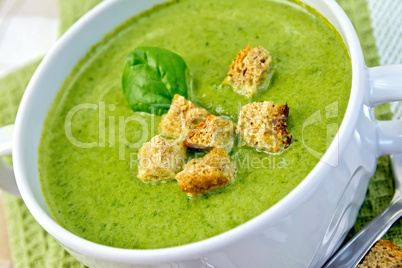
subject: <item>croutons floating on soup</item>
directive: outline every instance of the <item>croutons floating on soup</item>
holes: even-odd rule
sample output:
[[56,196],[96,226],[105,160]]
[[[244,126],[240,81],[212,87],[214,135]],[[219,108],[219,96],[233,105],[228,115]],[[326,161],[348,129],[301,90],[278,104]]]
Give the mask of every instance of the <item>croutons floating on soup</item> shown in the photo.
[[187,150],[183,145],[183,141],[169,140],[157,135],[148,142],[143,145],[139,150],[138,154],[139,160],[138,172],[137,177],[145,182],[156,183],[166,181],[174,180],[177,173],[181,171],[183,166],[187,160]]
[[160,132],[165,136],[171,138],[179,138],[181,135],[184,138],[190,130],[191,130],[208,114],[206,110],[195,105],[192,102],[177,94],[173,98],[170,108],[168,112],[162,116],[162,119],[158,127]]
[[292,140],[292,136],[287,130],[287,126],[286,119],[289,113],[289,108],[287,105],[279,104],[275,104],[272,102],[266,101],[264,102],[257,102],[245,105],[241,109],[238,122],[237,131],[240,135],[242,144],[264,151],[271,153],[279,153],[290,146]]
[[230,184],[235,179],[236,168],[225,151],[222,149],[213,149],[213,150],[201,158],[191,160],[185,165],[184,170],[176,175],[176,179],[181,190],[185,192],[190,197],[197,197],[218,189]]
[[214,115],[208,114],[187,136],[184,143],[187,147],[191,149],[206,150],[210,150],[214,148],[220,148],[224,150],[229,153],[233,145],[235,134],[235,124],[230,121]]
[[234,91],[249,98],[257,94],[258,91],[267,87],[269,82],[269,70],[272,62],[272,58],[268,51],[264,47],[260,46],[252,49],[250,45],[247,45],[247,47],[238,52],[236,59],[232,62],[227,76],[223,83],[223,84],[232,86]]

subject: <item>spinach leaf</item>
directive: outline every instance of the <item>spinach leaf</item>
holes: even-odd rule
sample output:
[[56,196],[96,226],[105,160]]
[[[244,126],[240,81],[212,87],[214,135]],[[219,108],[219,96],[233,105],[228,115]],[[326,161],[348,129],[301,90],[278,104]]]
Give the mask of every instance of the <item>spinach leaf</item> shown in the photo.
[[178,94],[187,98],[187,86],[186,77],[189,71],[184,60],[177,54],[165,49],[154,47],[139,47],[130,52],[126,60],[123,72],[122,81],[122,86],[124,94],[130,107],[134,111],[151,112],[153,106],[155,113],[160,114],[169,107],[174,95]]

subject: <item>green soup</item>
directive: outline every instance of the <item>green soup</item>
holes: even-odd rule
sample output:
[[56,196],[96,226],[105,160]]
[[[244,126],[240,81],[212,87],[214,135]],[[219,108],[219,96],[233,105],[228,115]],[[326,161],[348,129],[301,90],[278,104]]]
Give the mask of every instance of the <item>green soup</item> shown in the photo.
[[[265,211],[294,189],[315,166],[335,135],[345,113],[351,86],[351,63],[346,49],[340,36],[328,21],[311,9],[294,2],[271,0],[186,0],[160,5],[127,21],[92,49],[80,62],[66,80],[48,114],[43,132],[39,150],[39,169],[43,192],[50,210],[59,223],[68,230],[88,240],[115,247],[142,249],[163,248],[186,244],[214,236],[240,225]],[[193,76],[193,84],[188,98],[213,114],[227,116],[236,122],[240,107],[246,103],[266,100],[289,105],[288,129],[294,138],[291,147],[280,155],[271,155],[236,144],[230,155],[238,169],[234,185],[202,198],[190,199],[179,188],[176,182],[163,183],[155,185],[146,184],[136,178],[138,148],[156,134],[160,117],[130,111],[122,92],[121,77],[126,55],[137,46],[155,46],[172,50],[184,58]],[[271,54],[275,63],[275,72],[269,88],[249,101],[229,89],[219,87],[238,51],[248,44],[264,46]]]

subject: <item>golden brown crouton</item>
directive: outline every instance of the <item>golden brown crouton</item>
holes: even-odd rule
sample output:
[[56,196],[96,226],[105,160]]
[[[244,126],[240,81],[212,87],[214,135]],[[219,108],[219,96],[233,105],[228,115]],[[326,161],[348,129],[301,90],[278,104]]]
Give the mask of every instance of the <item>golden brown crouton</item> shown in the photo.
[[265,87],[265,83],[268,77],[268,72],[272,58],[267,50],[261,46],[252,49],[250,45],[247,45],[247,47],[238,53],[236,59],[232,62],[227,76],[223,83],[224,84],[232,86],[236,92],[249,98],[256,94],[258,90]]
[[231,148],[232,148],[235,135],[235,126],[232,122],[211,114],[208,114],[187,136],[184,143],[185,146],[192,149],[206,150],[210,150],[214,148],[219,148],[223,149],[227,152],[230,152]]
[[190,101],[187,100],[183,97],[177,94],[174,97],[168,113],[163,115],[160,123],[158,127],[160,131],[164,136],[172,138],[179,138],[180,136],[184,139],[190,130],[191,130],[208,114],[206,110],[195,105]]
[[402,268],[402,249],[400,248],[392,242],[387,240],[379,240],[371,249],[368,255],[367,254],[362,263],[357,266],[357,268],[375,268],[379,267],[390,268]]
[[183,166],[187,160],[187,151],[182,142],[175,140],[168,140],[158,135],[157,135],[139,149],[138,155],[139,159],[138,172],[137,177],[145,182],[155,183],[165,181],[173,180],[176,174],[181,171]]
[[235,165],[231,162],[229,157],[223,149],[214,149],[203,157],[198,159],[194,159],[190,161],[184,166],[184,170],[176,175],[176,179],[181,190],[191,197],[197,197],[230,184],[234,179],[236,171]]
[[288,117],[289,112],[289,108],[287,105],[279,104],[275,104],[272,102],[266,101],[264,102],[257,102],[245,105],[241,109],[237,129],[237,133],[240,133],[242,144],[272,153],[279,153],[290,146],[292,137],[287,130],[286,118]]

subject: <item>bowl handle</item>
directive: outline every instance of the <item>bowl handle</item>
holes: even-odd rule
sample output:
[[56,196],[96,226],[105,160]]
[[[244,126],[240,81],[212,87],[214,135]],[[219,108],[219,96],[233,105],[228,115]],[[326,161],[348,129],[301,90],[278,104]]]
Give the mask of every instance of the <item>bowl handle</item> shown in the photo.
[[[12,167],[7,164],[3,161],[0,160],[0,188],[5,191],[15,196],[20,197],[20,195],[15,179],[14,173]],[[8,125],[0,128],[0,157],[5,156],[11,155],[12,151],[12,143],[13,131],[14,125]]]
[[[372,107],[385,103],[402,100],[402,65],[390,65],[386,66],[382,66],[370,68],[368,72],[371,87],[369,105]],[[379,155],[402,154],[402,122],[399,120],[393,120],[391,121],[376,121]]]

